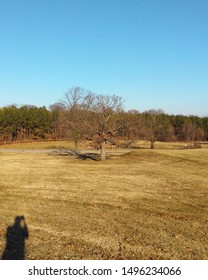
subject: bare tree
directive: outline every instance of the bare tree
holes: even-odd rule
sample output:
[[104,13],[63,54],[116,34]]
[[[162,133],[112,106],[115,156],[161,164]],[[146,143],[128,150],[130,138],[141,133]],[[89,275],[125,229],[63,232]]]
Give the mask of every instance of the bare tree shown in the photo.
[[121,146],[119,147],[127,148],[132,144],[139,139],[139,133],[141,129],[141,125],[140,114],[139,112],[135,110],[130,110],[132,111],[124,112],[126,111],[121,111],[119,114],[119,118],[116,123],[116,126],[120,128],[117,131],[117,139],[122,140],[120,141],[116,141],[117,145]]
[[185,121],[183,125],[181,130],[184,140],[188,142],[190,148],[193,147],[195,148],[200,147],[200,142],[204,137],[204,133],[203,129],[197,127],[197,125],[189,121]]
[[96,127],[97,141],[99,142],[101,149],[101,161],[104,161],[106,159],[105,152],[105,144],[113,139],[121,128],[122,128],[122,124],[119,121],[119,115],[122,110],[123,102],[121,97],[115,95],[111,96],[105,95],[97,95],[95,98],[95,102],[93,108],[94,114],[95,112],[96,122]]
[[169,138],[173,137],[173,129],[169,121],[165,116],[163,111],[159,110],[149,110],[151,111],[146,111],[143,115],[142,124],[140,133],[142,138],[147,140],[150,141],[151,145],[151,149],[154,149],[154,145],[156,141],[163,141]]
[[76,87],[71,89],[66,93],[64,98],[61,103],[64,109],[63,119],[68,136],[74,141],[75,149],[77,150],[79,142],[83,139],[90,139],[96,141],[101,150],[101,160],[104,161],[105,159],[105,143],[111,141],[115,138],[116,134],[122,125],[119,121],[119,114],[122,109],[122,101],[121,97],[115,96],[100,95],[96,95],[91,92],[79,87]]
[[63,118],[66,130],[67,130],[68,137],[71,138],[74,142],[75,150],[77,150],[79,142],[83,139],[84,139],[86,134],[88,133],[91,128],[91,126],[89,122],[89,118],[93,104],[94,100],[94,94],[79,87],[75,87],[71,89],[65,94],[65,98],[61,101],[61,103],[64,107],[64,116]]
[[197,148],[201,148],[201,141],[204,140],[205,136],[204,130],[201,128],[197,128],[195,132],[194,143],[194,147]]

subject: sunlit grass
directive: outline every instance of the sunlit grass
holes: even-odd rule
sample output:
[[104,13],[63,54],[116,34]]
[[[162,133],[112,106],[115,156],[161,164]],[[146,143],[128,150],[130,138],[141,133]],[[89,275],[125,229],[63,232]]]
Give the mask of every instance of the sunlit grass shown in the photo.
[[[31,149],[33,150],[38,149],[54,149],[60,147],[66,148],[69,149],[74,149],[74,145],[72,141],[44,141],[34,142],[30,141],[32,142],[18,143],[16,142],[4,144],[2,143],[1,142],[0,149]],[[186,148],[187,143],[183,142],[155,142],[155,149],[169,149],[167,150],[174,149],[182,149]],[[141,140],[139,141],[135,141],[130,147],[130,148],[137,149],[150,149],[150,142],[148,141]],[[92,141],[81,141],[80,143],[79,141],[78,149],[84,149],[92,147]],[[107,144],[106,148],[111,149],[113,145]],[[202,146],[204,147],[208,146],[204,141],[204,145],[202,141]],[[120,143],[124,142],[125,141],[120,141]]]
[[[75,148],[74,147],[73,143],[70,141],[42,141],[38,142],[31,142],[15,143],[15,142],[8,144],[2,144],[0,145],[0,149],[15,149],[22,150],[27,149],[31,150],[42,149],[55,149],[61,147],[71,149]],[[85,144],[84,142],[80,144],[80,148],[81,147]]]
[[[67,157],[54,156],[45,154],[0,154],[0,255],[3,251],[6,242],[5,237],[7,226],[11,225],[16,215],[24,215],[29,229],[29,238],[26,243],[26,259],[208,259],[208,147],[201,149],[190,150],[144,149],[135,149],[129,154],[108,160],[104,163],[89,160],[82,161]],[[38,149],[47,147],[52,143],[38,143]],[[57,145],[63,146],[64,142]]]

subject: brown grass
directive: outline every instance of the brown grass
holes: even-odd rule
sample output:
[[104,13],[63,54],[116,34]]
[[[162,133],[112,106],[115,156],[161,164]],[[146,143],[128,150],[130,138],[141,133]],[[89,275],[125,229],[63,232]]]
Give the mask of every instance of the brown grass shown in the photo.
[[[60,147],[64,147],[69,149],[73,149],[74,147],[73,143],[69,141],[46,141],[34,142],[30,141],[32,142],[14,143],[16,142],[11,143],[7,143],[5,144],[1,143],[0,147],[0,151],[2,149],[17,149],[22,150],[26,149],[30,150],[43,149],[54,149]],[[82,148],[85,143],[86,142],[84,142],[80,144],[80,148]]]
[[208,148],[194,150],[157,150],[139,149],[120,157],[110,159],[104,163],[89,160],[81,161],[68,157],[50,156],[46,154],[0,154],[0,256],[4,249],[6,242],[5,238],[7,227],[13,223],[15,216],[24,214],[29,230],[29,237],[26,243],[26,259],[208,259]]

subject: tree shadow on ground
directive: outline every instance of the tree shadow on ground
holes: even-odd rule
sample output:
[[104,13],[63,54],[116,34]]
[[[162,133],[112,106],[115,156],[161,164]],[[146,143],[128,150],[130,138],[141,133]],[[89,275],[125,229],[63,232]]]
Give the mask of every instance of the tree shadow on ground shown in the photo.
[[95,161],[99,161],[100,159],[100,155],[97,153],[89,152],[85,153],[81,153],[77,151],[67,150],[57,150],[59,151],[55,151],[51,154],[55,154],[61,156],[72,156],[78,159],[83,160],[90,159]]
[[137,150],[142,149],[149,149],[149,147],[139,146],[135,146],[131,145],[129,148]]
[[1,257],[2,260],[24,260],[25,258],[25,241],[29,236],[28,228],[27,227],[24,216],[16,216],[13,225],[7,227],[6,238],[6,245],[3,253]]
[[89,159],[96,161],[99,161],[100,159],[100,155],[95,153],[86,153],[80,154],[82,153],[76,153],[76,156],[77,158],[82,160]]

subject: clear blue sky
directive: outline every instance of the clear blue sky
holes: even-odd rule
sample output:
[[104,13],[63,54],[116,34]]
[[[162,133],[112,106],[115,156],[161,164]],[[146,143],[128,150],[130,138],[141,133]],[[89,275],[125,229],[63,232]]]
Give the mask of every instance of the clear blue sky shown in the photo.
[[193,114],[201,116],[208,115],[208,0],[202,0],[0,0],[0,107],[12,104],[30,104],[40,106],[53,104],[63,97],[64,93],[73,86],[80,86],[99,94],[118,95],[124,97],[126,109],[136,109],[140,111],[162,108],[168,114]]

